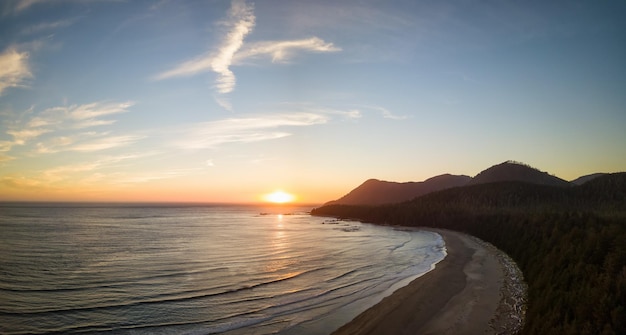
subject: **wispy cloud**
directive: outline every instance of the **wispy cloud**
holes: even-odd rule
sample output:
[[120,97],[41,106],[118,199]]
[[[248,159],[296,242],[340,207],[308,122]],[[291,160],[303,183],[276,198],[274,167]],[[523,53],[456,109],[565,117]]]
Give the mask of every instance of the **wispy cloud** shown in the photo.
[[41,182],[38,180],[21,176],[5,176],[0,179],[0,184],[4,185],[4,186],[16,189],[26,189],[33,190],[41,188]]
[[14,157],[7,155],[5,155],[0,153],[0,163],[10,161],[15,159]]
[[285,62],[294,56],[298,51],[321,52],[334,52],[341,51],[341,48],[335,46],[333,43],[327,42],[317,37],[311,37],[311,38],[295,40],[279,41],[264,41],[252,43],[248,45],[235,55],[234,59],[234,63],[240,63],[247,59],[266,56],[270,56],[273,63]]
[[[132,178],[118,172],[108,173],[105,170],[114,168],[121,163],[127,161],[141,158],[155,154],[155,152],[148,152],[146,153],[130,154],[107,156],[101,156],[96,159],[92,159],[81,162],[56,166],[42,170],[32,171],[33,173],[6,175],[0,178],[0,185],[16,189],[29,190],[45,189],[48,190],[60,190],[61,183],[79,184],[82,185],[93,183],[98,183],[107,178],[114,184],[119,184],[121,179],[130,179]],[[68,185],[63,185],[63,190]]]
[[230,69],[235,53],[242,47],[244,38],[253,30],[255,23],[255,16],[253,12],[253,6],[245,3],[245,1],[238,0],[234,0],[231,5],[228,19],[224,24],[230,29],[219,46],[216,52],[182,63],[173,69],[157,75],[155,79],[164,79],[179,76],[188,76],[211,70],[218,74],[216,86],[217,91],[222,94],[231,92],[234,88],[235,84],[235,77],[233,73]]
[[35,34],[43,32],[48,32],[48,31],[69,26],[73,24],[75,20],[68,19],[64,19],[66,20],[61,20],[49,22],[43,22],[26,28],[21,31],[21,34],[26,35]]
[[24,81],[32,76],[28,63],[28,59],[29,55],[28,52],[20,52],[14,47],[9,47],[0,54],[0,96],[4,91],[4,90],[10,87],[24,87]]
[[[113,124],[116,120],[110,119],[102,119],[102,117],[128,112],[130,107],[135,104],[131,102],[123,102],[119,103],[109,102],[97,102],[93,103],[50,108],[35,114],[32,108],[22,115],[31,117],[24,120],[13,121],[5,133],[13,137],[13,141],[4,141],[0,143],[0,151],[10,151],[13,146],[26,144],[48,133],[53,136],[36,144],[36,153],[52,153],[62,151],[95,151],[120,146],[138,139],[138,136],[107,136],[109,133],[81,133],[57,135],[63,132]],[[86,141],[93,138],[97,140]]]
[[55,1],[47,0],[18,0],[11,3],[8,7],[10,13],[16,14],[20,14],[22,12],[27,10],[36,5],[44,3],[49,4],[55,4],[73,2],[79,3],[100,2],[118,2],[124,0],[53,0]]
[[310,113],[293,113],[291,114],[279,114],[260,117],[234,118],[197,124],[185,130],[186,136],[176,143],[179,147],[187,149],[198,149],[214,147],[221,144],[237,142],[241,142],[248,143],[280,138],[292,135],[289,132],[277,130],[277,128],[288,127],[296,127],[307,126],[326,123],[328,120],[328,116]]
[[156,171],[148,173],[143,173],[140,175],[121,177],[117,178],[116,183],[123,184],[127,184],[144,183],[157,180],[169,179],[188,175],[195,172],[203,170],[199,168],[188,168],[186,169],[176,169],[161,171]]
[[[248,59],[258,58],[269,55],[274,63],[285,62],[292,58],[299,52],[305,51],[310,52],[333,52],[340,51],[340,48],[317,37],[312,37],[305,39],[278,41],[264,41],[246,44],[244,42],[245,37],[253,31],[256,19],[253,6],[242,0],[233,0],[227,20],[223,24],[229,28],[216,50],[184,62],[167,71],[157,74],[153,79],[160,80],[176,77],[190,76],[209,71],[217,73],[215,88],[218,94],[227,94],[234,90],[236,83],[236,76],[230,68],[234,65],[241,65]],[[232,106],[227,99],[215,98],[218,104],[228,110],[232,110]]]
[[94,170],[98,165],[95,161],[90,163],[85,163],[70,165],[61,166],[53,168],[46,170],[41,173],[40,178],[44,180],[48,183],[58,182],[59,181],[75,175],[78,173]]
[[36,145],[36,152],[40,154],[48,154],[66,151],[83,152],[95,152],[129,145],[143,138],[143,136],[131,135],[107,136],[91,137],[89,133],[84,133],[71,137],[59,137],[51,139],[45,142],[38,142]]
[[0,152],[5,152],[10,151],[15,142],[11,141],[0,141]]
[[75,145],[67,147],[67,150],[83,152],[88,152],[99,151],[119,147],[128,145],[135,142],[144,137],[133,135],[125,135],[121,136],[113,136],[101,138],[92,141],[88,141],[84,143],[79,143]]
[[25,10],[38,3],[42,3],[46,1],[47,0],[18,0],[15,5],[14,10],[15,13],[21,12]]
[[219,93],[229,93],[234,89],[235,81],[234,73],[229,69],[235,53],[242,47],[244,38],[253,30],[255,23],[255,17],[253,11],[253,6],[247,4],[243,1],[232,1],[232,4],[229,15],[231,28],[224,41],[211,61],[211,69],[218,74],[217,85],[217,89]]
[[[80,163],[58,166],[45,170],[40,173],[40,182],[51,183],[70,178],[74,178],[77,173],[81,173],[90,172],[103,169],[112,166],[112,165],[123,161],[141,158],[151,154],[126,154],[128,155],[105,156],[98,159]],[[90,173],[88,179],[93,180],[104,176],[100,173],[96,174]]]
[[399,120],[403,120],[408,118],[408,116],[404,116],[396,115],[392,113],[387,109],[380,107],[371,107],[381,112],[383,117],[388,119]]
[[[308,103],[291,103],[282,103],[282,108],[296,111],[304,113],[318,114],[322,115],[326,117],[331,115],[335,115],[343,117],[349,119],[360,119],[363,115],[362,111],[356,108],[341,108],[335,107],[319,106]],[[366,109],[370,107],[365,106]]]
[[328,115],[337,115],[349,119],[357,119],[362,118],[364,114],[376,113],[387,119],[398,120],[404,120],[409,118],[411,116],[393,114],[389,109],[380,106],[372,105],[363,105],[361,104],[344,106],[344,108],[338,107],[325,107],[316,106],[306,103],[286,103],[285,106],[292,109],[304,112]]
[[78,106],[74,105],[66,109],[67,114],[73,119],[78,120],[93,119],[102,116],[127,112],[130,107],[134,105],[134,102],[111,103],[106,103],[96,102],[92,103]]
[[404,120],[409,118],[409,116],[403,115],[396,115],[386,108],[378,106],[366,105],[359,105],[359,108],[372,112],[378,112],[383,118],[395,120]]
[[26,128],[28,129],[14,130],[10,130],[6,132],[13,137],[13,145],[24,145],[28,140],[33,139],[41,135],[50,131],[50,130],[38,128]]

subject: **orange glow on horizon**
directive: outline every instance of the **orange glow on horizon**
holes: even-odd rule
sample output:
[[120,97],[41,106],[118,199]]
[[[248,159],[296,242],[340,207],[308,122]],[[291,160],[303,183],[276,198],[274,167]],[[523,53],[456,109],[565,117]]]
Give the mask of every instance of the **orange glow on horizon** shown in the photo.
[[265,201],[278,204],[283,204],[292,202],[295,200],[295,196],[291,194],[285,192],[281,190],[277,190],[277,191],[264,195],[263,198]]

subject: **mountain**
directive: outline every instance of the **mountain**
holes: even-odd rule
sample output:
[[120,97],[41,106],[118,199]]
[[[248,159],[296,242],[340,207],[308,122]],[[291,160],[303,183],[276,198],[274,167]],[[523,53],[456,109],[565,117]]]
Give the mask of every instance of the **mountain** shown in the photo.
[[569,182],[522,163],[511,161],[507,161],[500,164],[494,165],[479,173],[473,178],[463,175],[457,175],[445,174],[430,178],[422,182],[393,182],[370,179],[337,200],[327,202],[324,206],[333,205],[380,205],[404,202],[430,193],[458,187],[466,187],[486,184],[507,182],[518,183],[525,183],[534,185],[555,186],[561,188],[569,188],[589,183],[608,175],[604,173],[597,173],[584,176]]
[[581,185],[586,183],[587,182],[602,176],[606,175],[606,173],[593,173],[595,174],[591,174],[583,176],[569,182],[572,184],[577,185]]
[[391,203],[397,203],[410,200],[416,197],[432,192],[455,187],[464,186],[471,180],[471,176],[444,174],[426,180],[422,182],[406,182],[402,183],[385,181],[374,179],[369,179],[359,186],[344,196],[337,200],[328,202],[324,205],[335,205],[339,204],[346,205],[377,205]]
[[509,161],[493,166],[481,172],[472,179],[467,185],[473,185],[490,183],[508,181],[516,181],[543,185],[567,187],[572,185],[569,182],[536,169],[522,163],[512,161]]

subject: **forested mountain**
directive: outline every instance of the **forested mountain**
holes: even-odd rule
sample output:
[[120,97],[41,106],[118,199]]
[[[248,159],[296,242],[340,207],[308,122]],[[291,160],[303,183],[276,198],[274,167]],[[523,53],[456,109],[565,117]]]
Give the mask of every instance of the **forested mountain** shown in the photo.
[[512,161],[509,161],[493,166],[481,172],[472,179],[469,183],[471,185],[507,181],[517,181],[544,185],[559,186],[566,187],[571,185],[567,181],[538,170],[522,163]]
[[577,185],[581,185],[598,177],[605,175],[607,173],[592,173],[594,174],[585,175],[571,181],[569,182],[572,184]]
[[457,175],[445,174],[433,177],[421,182],[396,182],[373,179],[368,180],[337,200],[329,201],[325,205],[343,204],[348,205],[377,205],[404,202],[429,193],[457,187],[507,181],[516,181],[534,184],[565,187],[582,184],[604,174],[599,173],[580,177],[571,183],[522,163],[512,161],[508,161],[489,168],[481,172],[473,178],[465,175]]
[[444,174],[426,180],[422,182],[407,182],[403,183],[384,181],[373,179],[368,180],[338,200],[328,202],[326,205],[337,204],[354,204],[375,205],[389,203],[403,202],[428,193],[449,188],[466,185],[471,179],[469,176]]
[[314,209],[311,214],[357,219],[367,222],[396,225],[445,228],[464,232],[486,240],[509,254],[520,266],[528,285],[528,302],[525,325],[521,334],[626,334],[626,173],[604,174],[579,186],[558,186],[516,181],[494,182],[454,188],[431,193],[406,202],[377,206],[332,205]]

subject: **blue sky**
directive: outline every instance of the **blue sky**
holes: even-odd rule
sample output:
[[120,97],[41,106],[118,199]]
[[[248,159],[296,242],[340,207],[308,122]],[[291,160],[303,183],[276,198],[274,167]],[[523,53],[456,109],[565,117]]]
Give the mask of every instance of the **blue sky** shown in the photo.
[[398,181],[419,181],[443,173],[474,175],[492,165],[513,158],[569,180],[588,173],[626,171],[626,20],[622,19],[626,8],[624,1],[581,2],[567,1],[223,1],[19,0],[0,3],[0,200],[253,201],[278,188],[295,194],[299,201],[320,202],[338,198],[368,178]]

